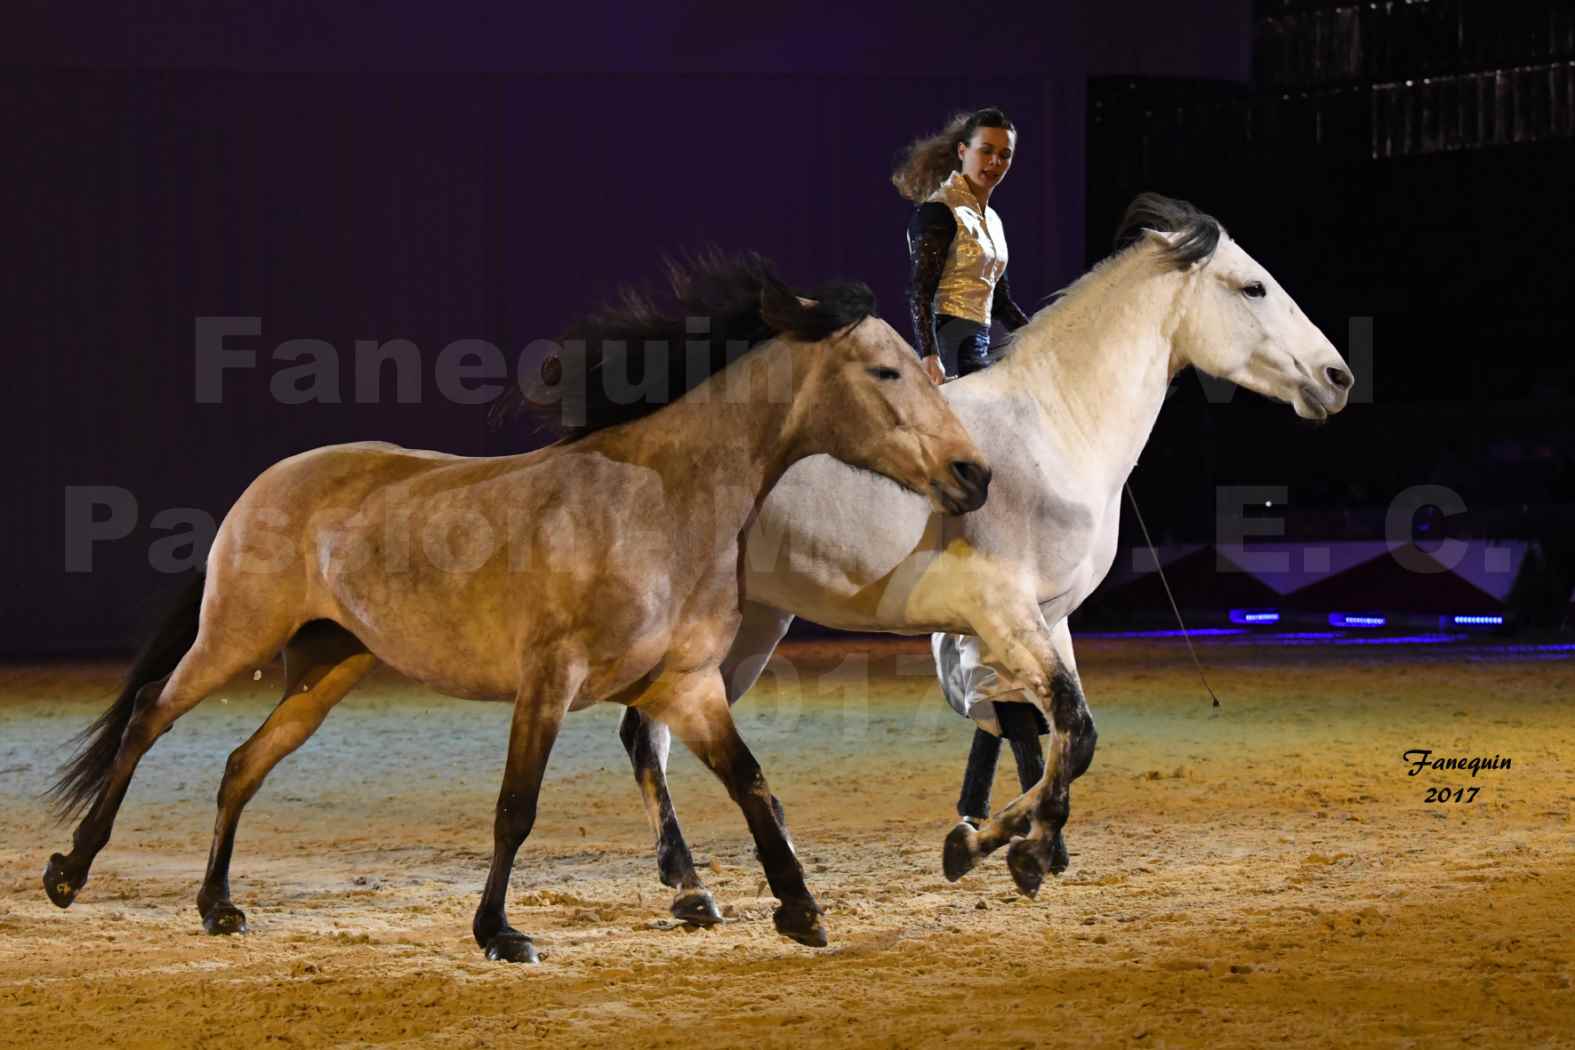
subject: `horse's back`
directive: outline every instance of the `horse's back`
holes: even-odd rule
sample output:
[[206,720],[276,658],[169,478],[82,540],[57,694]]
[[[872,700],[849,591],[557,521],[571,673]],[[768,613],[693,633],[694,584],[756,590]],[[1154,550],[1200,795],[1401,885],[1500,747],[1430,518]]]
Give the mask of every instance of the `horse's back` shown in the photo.
[[384,441],[361,441],[317,447],[283,459],[258,476],[260,481],[275,473],[288,474],[297,479],[303,476],[352,471],[374,478],[390,474],[412,474],[443,467],[486,461],[433,450],[413,449]]
[[260,473],[237,502],[237,506],[262,498],[279,507],[310,513],[314,506],[359,506],[380,488],[415,483],[429,477],[447,487],[494,475],[518,465],[525,457],[476,458],[423,449],[413,449],[386,442],[365,441],[317,447],[285,458]]

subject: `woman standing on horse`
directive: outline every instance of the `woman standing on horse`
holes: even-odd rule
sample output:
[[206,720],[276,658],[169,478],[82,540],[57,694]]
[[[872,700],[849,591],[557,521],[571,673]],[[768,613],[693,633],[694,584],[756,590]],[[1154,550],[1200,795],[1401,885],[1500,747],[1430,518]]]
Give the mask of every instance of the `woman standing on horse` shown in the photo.
[[[939,132],[910,144],[890,179],[901,195],[917,205],[908,224],[907,239],[910,267],[908,298],[918,352],[935,382],[988,367],[991,322],[998,319],[1011,332],[1029,321],[1011,297],[1006,275],[1008,252],[1003,223],[988,201],[1011,167],[1016,147],[1016,129],[1001,109],[987,108],[954,116]],[[991,789],[1003,736],[1011,742],[1023,791],[1037,783],[1045,771],[1040,736],[1049,726],[1036,705],[1001,699],[995,671],[982,660],[976,637],[938,633],[932,637],[938,672],[948,702],[960,713],[978,721],[957,809],[962,819],[976,824],[989,817]]]
[[909,302],[918,352],[939,381],[942,366],[947,375],[964,376],[987,366],[991,319],[999,319],[1010,332],[1024,326],[1028,318],[1011,298],[1006,276],[1008,253],[1002,220],[988,202],[1012,165],[1016,144],[1016,129],[1000,109],[988,108],[955,116],[938,132],[909,145],[891,179],[901,195],[917,205],[908,224],[907,240],[910,263]]

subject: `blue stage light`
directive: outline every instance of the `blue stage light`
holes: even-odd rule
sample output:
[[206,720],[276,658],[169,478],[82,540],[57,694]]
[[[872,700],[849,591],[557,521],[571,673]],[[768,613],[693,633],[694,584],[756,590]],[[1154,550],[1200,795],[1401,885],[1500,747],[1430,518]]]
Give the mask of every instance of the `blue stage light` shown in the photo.
[[1281,617],[1279,612],[1275,610],[1262,610],[1234,609],[1230,611],[1229,618],[1232,623],[1250,625],[1271,625],[1280,622]]
[[1337,639],[1333,644],[1340,646],[1370,646],[1448,644],[1458,642],[1458,635],[1442,634],[1423,634],[1418,635],[1379,637],[1357,637]]
[[1504,616],[1495,614],[1475,615],[1456,615],[1445,618],[1445,626],[1501,626],[1504,622]]
[[1387,626],[1387,617],[1379,615],[1367,614],[1349,614],[1336,612],[1329,614],[1328,621],[1331,626],[1351,628],[1375,628]]
[[1194,638],[1205,637],[1223,637],[1245,635],[1249,632],[1241,629],[1217,628],[1200,628],[1187,631],[1175,629],[1140,630],[1126,631],[1097,631],[1079,632],[1080,638],[1121,639],[1164,639],[1182,637],[1189,635]]

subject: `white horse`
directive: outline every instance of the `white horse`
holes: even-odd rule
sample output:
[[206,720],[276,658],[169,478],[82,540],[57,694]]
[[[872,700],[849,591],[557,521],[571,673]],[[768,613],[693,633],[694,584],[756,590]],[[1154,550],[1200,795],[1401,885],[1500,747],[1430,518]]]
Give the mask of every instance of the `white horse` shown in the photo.
[[[1290,405],[1303,419],[1320,420],[1343,409],[1354,380],[1342,357],[1274,279],[1211,218],[1185,203],[1145,193],[1129,208],[1116,241],[1121,250],[1082,278],[1018,332],[1003,360],[942,389],[995,469],[990,501],[978,512],[945,520],[899,488],[820,455],[792,467],[769,497],[745,541],[745,621],[723,666],[731,701],[750,688],[796,613],[840,629],[911,634],[954,632],[976,635],[1010,686],[1025,689],[1047,713],[1054,734],[1042,780],[978,829],[959,823],[947,838],[944,868],[953,880],[1016,835],[1007,860],[1020,891],[1034,896],[1046,871],[1060,873],[1068,862],[1061,831],[1069,813],[1069,785],[1091,761],[1097,735],[1080,685],[1066,619],[1105,577],[1116,555],[1120,493],[1156,421],[1172,378],[1189,365]],[[664,784],[667,732],[631,709],[620,727],[657,836],[662,879],[690,897],[701,888]]]

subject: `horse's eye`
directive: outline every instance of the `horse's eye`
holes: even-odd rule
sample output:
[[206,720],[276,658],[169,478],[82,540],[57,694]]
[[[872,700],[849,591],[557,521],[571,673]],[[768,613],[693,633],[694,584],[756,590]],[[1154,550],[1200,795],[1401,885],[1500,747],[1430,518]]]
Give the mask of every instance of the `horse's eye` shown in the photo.
[[1254,281],[1243,286],[1241,289],[1242,294],[1249,298],[1256,299],[1263,298],[1266,294],[1265,286],[1260,282]]
[[896,380],[900,378],[900,373],[895,369],[887,367],[872,367],[867,369],[868,374],[879,380],[887,381],[892,380]]

